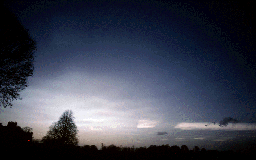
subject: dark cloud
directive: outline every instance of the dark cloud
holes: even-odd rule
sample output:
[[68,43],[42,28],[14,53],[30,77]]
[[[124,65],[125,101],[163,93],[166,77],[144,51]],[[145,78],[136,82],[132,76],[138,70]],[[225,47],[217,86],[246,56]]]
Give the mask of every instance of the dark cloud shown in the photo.
[[166,132],[157,132],[157,135],[165,135],[169,133]]
[[230,117],[225,117],[222,121],[221,119],[219,126],[223,127],[221,126],[227,126],[229,122],[235,123],[239,123],[237,122],[239,121]]

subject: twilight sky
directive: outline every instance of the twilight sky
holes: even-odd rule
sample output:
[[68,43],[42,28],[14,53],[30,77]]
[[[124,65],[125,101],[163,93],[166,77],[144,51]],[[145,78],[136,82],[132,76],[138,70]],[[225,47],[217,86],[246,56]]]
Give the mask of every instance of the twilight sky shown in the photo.
[[[195,145],[209,149],[218,148],[241,140],[255,137],[256,124],[255,113],[255,66],[253,58],[245,46],[250,47],[252,43],[241,39],[236,32],[249,33],[251,27],[239,29],[239,11],[234,13],[235,21],[226,15],[234,10],[227,8],[241,5],[239,4],[226,5],[226,13],[217,13],[218,4],[201,4],[189,2],[139,1],[98,1],[90,2],[78,0],[68,1],[55,0],[57,1],[34,0],[14,3],[9,2],[5,5],[13,11],[37,43],[34,76],[28,78],[28,87],[21,92],[22,100],[13,101],[13,107],[2,108],[0,115],[0,122],[7,126],[8,121],[16,121],[20,127],[28,126],[33,128],[34,139],[41,139],[46,133],[53,122],[57,122],[64,111],[68,109],[72,110],[78,127],[79,145],[95,145],[99,148],[101,143],[135,147],[166,144],[173,145],[187,145],[191,150]],[[240,122],[219,128],[218,123],[225,117],[231,117],[236,119]],[[232,34],[230,22],[238,22],[234,25]],[[221,22],[225,17],[229,23]],[[251,39],[248,33],[246,40]]]

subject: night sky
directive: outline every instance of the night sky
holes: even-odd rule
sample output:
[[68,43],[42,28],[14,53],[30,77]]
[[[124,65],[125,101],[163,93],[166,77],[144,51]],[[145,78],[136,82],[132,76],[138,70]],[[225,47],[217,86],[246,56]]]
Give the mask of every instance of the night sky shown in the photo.
[[[203,3],[179,1],[124,1],[69,1],[59,0],[53,1],[37,0],[32,1],[6,2],[6,6],[15,14],[37,43],[37,51],[35,52],[34,75],[28,78],[28,87],[20,93],[22,100],[13,101],[13,107],[1,108],[0,121],[4,126],[10,121],[16,121],[20,127],[28,126],[33,128],[33,135],[35,139],[40,139],[45,136],[51,124],[58,121],[63,112],[68,109],[73,111],[78,131],[79,145],[95,145],[99,148],[101,143],[135,147],[166,144],[179,146],[186,145],[191,149],[196,145],[208,149],[218,149],[226,145],[244,141],[255,137],[256,124],[255,113],[255,52],[253,45],[253,30],[250,20],[245,18],[253,15],[242,12],[241,7],[249,4],[239,4],[235,2],[223,4],[219,3]],[[219,122],[226,117],[231,117],[238,120],[237,124],[229,124],[225,127],[220,127]]]

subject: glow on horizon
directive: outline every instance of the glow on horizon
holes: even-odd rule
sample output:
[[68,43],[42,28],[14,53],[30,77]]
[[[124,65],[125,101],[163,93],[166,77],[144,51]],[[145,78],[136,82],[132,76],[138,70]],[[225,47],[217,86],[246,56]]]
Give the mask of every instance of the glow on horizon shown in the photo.
[[137,128],[154,128],[157,124],[158,122],[157,121],[147,120],[139,120],[138,123]]

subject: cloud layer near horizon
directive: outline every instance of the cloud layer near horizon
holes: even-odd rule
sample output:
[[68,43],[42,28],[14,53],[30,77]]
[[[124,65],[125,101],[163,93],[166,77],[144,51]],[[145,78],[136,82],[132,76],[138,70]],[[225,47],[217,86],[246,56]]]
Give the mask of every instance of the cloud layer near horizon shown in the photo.
[[230,123],[227,125],[223,127],[220,127],[218,123],[214,124],[208,122],[194,123],[185,123],[183,122],[176,125],[175,128],[185,130],[235,130],[256,130],[256,124],[254,123]]

